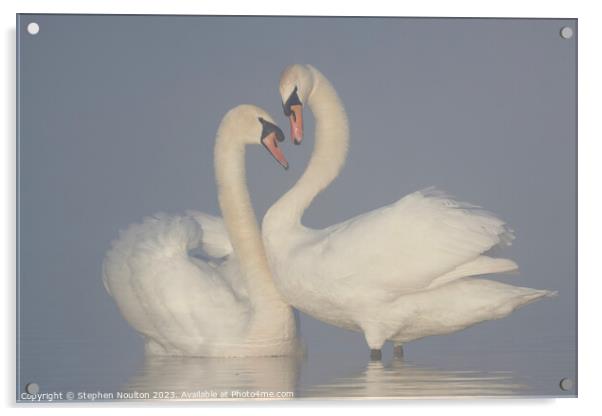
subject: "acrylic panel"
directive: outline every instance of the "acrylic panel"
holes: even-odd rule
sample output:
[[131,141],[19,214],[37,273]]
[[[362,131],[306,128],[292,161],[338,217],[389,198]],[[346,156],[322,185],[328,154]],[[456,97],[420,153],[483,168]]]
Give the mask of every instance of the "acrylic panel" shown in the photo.
[[[85,15],[17,15],[18,113],[18,153],[17,402],[41,401],[353,398],[371,399],[514,396],[573,397],[577,395],[576,145],[577,19],[395,18]],[[123,270],[145,269],[154,286],[141,279],[105,288],[106,254],[122,230],[156,213],[183,218],[190,209],[221,217],[214,167],[215,135],[225,112],[240,104],[253,104],[266,110],[285,135],[281,143],[273,130],[257,130],[257,146],[246,145],[246,183],[259,224],[270,206],[293,186],[306,169],[319,135],[344,135],[343,127],[320,133],[309,97],[314,91],[299,91],[298,104],[290,85],[279,89],[281,72],[291,64],[311,64],[333,85],[348,116],[349,142],[345,163],[336,180],[317,196],[303,216],[303,225],[320,230],[395,202],[404,196],[425,189],[421,197],[442,204],[436,217],[429,205],[396,213],[411,219],[394,237],[379,238],[398,226],[397,217],[368,225],[338,241],[333,254],[311,239],[292,250],[277,244],[272,254],[290,262],[289,273],[305,276],[286,286],[284,297],[300,304],[294,312],[301,346],[297,353],[272,356],[218,357],[187,353],[176,338],[203,344],[229,325],[248,335],[247,322],[257,311],[246,296],[252,286],[237,278],[213,290],[221,276],[213,274],[231,251],[227,238],[215,247],[219,260],[212,259],[197,240],[175,245],[186,259],[211,275],[206,286],[189,285],[140,261],[125,244]],[[462,265],[482,255],[515,261],[519,270],[483,268],[484,275],[453,278],[436,294],[424,284],[398,286],[410,268],[435,268],[459,250],[471,252]],[[403,343],[403,357],[389,335],[372,334],[382,326],[379,317],[393,302],[406,312],[391,321],[398,337],[416,330],[416,339]],[[283,100],[287,111],[303,106],[303,142],[291,145],[290,117],[283,113]],[[149,326],[135,329],[123,316],[135,301]],[[343,144],[323,162],[324,172],[313,177],[318,182],[345,152]],[[161,342],[145,346],[144,332],[169,327]],[[175,316],[189,307],[203,315],[189,326]],[[480,237],[491,234],[501,242],[513,232],[512,245],[481,243]],[[182,226],[205,236],[212,232],[187,219]],[[354,324],[336,325],[322,321],[339,313]],[[336,109],[325,108],[324,123],[337,123]],[[398,256],[410,260],[388,270],[383,264]],[[492,286],[468,288],[472,282],[499,282],[508,286]],[[278,152],[283,151],[290,167],[286,171],[277,163]],[[282,314],[267,312],[261,322],[269,325]],[[275,241],[294,239],[293,231],[276,233]],[[489,214],[465,205],[453,206],[455,199],[483,207]],[[328,269],[320,264],[336,254],[339,262]],[[293,258],[302,249],[308,254],[303,265]],[[362,274],[342,275],[355,263]],[[444,240],[459,228],[465,238]],[[549,292],[514,292],[516,286]],[[454,317],[475,323],[462,329]],[[131,298],[114,299],[131,288]],[[220,289],[234,306],[228,310]],[[259,288],[258,298],[270,290]]]

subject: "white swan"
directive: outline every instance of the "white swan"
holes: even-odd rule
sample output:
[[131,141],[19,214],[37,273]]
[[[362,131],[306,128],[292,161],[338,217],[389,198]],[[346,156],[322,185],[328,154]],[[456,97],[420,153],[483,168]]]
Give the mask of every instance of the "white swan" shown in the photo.
[[501,220],[471,205],[457,202],[432,189],[413,193],[394,203],[321,230],[310,229],[301,224],[301,217],[316,195],[328,186],[340,171],[345,161],[348,142],[348,124],[343,106],[330,82],[311,65],[293,65],[284,70],[279,86],[285,113],[290,116],[292,140],[298,144],[302,137],[302,107],[308,105],[315,117],[315,148],[307,169],[295,185],[270,208],[263,220],[263,237],[275,282],[280,292],[290,304],[316,318],[339,327],[363,332],[368,343],[377,359],[384,341],[391,340],[398,346],[405,342],[426,336],[456,331],[481,321],[504,317],[520,306],[553,293],[548,291],[511,286],[492,281],[466,278],[475,275],[505,272],[518,269],[513,260],[493,258],[482,254],[496,245],[510,241],[514,237]]
[[[253,106],[246,105],[234,108],[225,115],[218,129],[214,155],[220,205],[224,220],[198,212],[180,216],[157,215],[131,226],[114,241],[104,260],[103,276],[106,289],[112,296],[126,320],[146,338],[146,352],[157,355],[206,356],[214,357],[283,355],[295,353],[297,349],[296,323],[291,308],[284,302],[274,287],[245,180],[245,144],[263,144],[284,167],[288,166],[277,142],[283,140],[283,134],[265,111]],[[209,255],[223,259],[212,261],[204,261],[189,254],[194,249],[202,249]]]

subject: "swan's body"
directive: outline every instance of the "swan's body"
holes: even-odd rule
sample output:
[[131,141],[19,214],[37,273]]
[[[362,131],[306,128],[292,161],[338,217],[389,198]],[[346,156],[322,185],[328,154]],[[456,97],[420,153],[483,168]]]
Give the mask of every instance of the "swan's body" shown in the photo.
[[[516,270],[518,266],[512,260],[493,258],[483,254],[493,247],[511,241],[514,236],[500,219],[471,205],[457,202],[434,190],[415,192],[394,203],[321,230],[310,229],[300,224],[303,213],[318,193],[325,189],[338,174],[345,160],[348,141],[348,126],[343,106],[330,82],[313,67],[295,65],[284,71],[280,86],[286,113],[290,114],[293,139],[298,142],[300,106],[306,104],[311,108],[316,124],[315,148],[307,169],[295,186],[270,208],[263,220],[263,235],[275,282],[280,292],[290,304],[318,319],[340,327],[363,332],[371,349],[378,350],[387,339],[398,344],[430,335],[452,332],[485,320],[501,318],[520,306],[552,292],[512,286],[486,280],[466,279],[470,276]],[[301,104],[287,109],[290,101]]]
[[[297,347],[296,325],[291,307],[284,303],[274,287],[245,182],[244,148],[246,144],[258,144],[266,138],[274,141],[274,135],[263,136],[262,125],[273,125],[270,118],[264,111],[252,106],[238,106],[225,116],[218,131],[215,148],[215,165],[220,205],[225,220],[194,211],[182,216],[157,215],[146,219],[140,224],[131,225],[113,244],[106,257],[103,268],[105,286],[114,299],[126,320],[145,337],[147,353],[159,355],[202,356],[216,357],[284,355],[294,353]],[[195,250],[202,250],[215,260],[205,261],[191,255]],[[263,142],[269,150],[275,144]]]

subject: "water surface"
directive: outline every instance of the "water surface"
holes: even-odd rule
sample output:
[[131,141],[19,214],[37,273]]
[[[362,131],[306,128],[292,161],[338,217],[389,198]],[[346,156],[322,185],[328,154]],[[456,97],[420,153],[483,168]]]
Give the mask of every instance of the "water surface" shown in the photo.
[[[286,357],[218,358],[164,357],[143,356],[142,350],[120,349],[118,339],[107,345],[91,340],[84,342],[62,339],[41,339],[33,337],[25,339],[28,346],[21,365],[18,392],[22,401],[30,401],[24,394],[26,383],[35,382],[40,386],[40,392],[72,392],[75,400],[143,400],[147,399],[188,400],[325,398],[420,398],[531,396],[576,396],[576,387],[563,391],[558,384],[563,377],[574,378],[568,359],[575,351],[559,351],[558,345],[562,340],[541,339],[540,343],[533,343],[527,338],[524,345],[505,343],[494,349],[483,344],[487,351],[474,346],[428,354],[429,347],[421,348],[420,341],[406,346],[404,357],[393,357],[391,345],[385,347],[382,361],[370,361],[367,350],[352,344],[348,351],[332,355],[326,350],[306,351],[304,355]],[[39,348],[28,348],[37,343]]]

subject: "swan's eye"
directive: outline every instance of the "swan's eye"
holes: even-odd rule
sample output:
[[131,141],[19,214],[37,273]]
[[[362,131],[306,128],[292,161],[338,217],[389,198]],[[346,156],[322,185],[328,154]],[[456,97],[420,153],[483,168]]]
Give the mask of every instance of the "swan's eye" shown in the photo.
[[262,130],[260,140],[262,141],[268,136],[272,133],[274,133],[276,137],[277,141],[281,142],[284,141],[284,134],[280,128],[274,124],[260,117],[258,119],[262,126]]
[[283,108],[284,114],[288,117],[290,117],[292,113],[293,115],[292,106],[297,105],[302,105],[302,103],[298,96],[297,89],[296,85],[294,89],[288,98],[283,104]]

